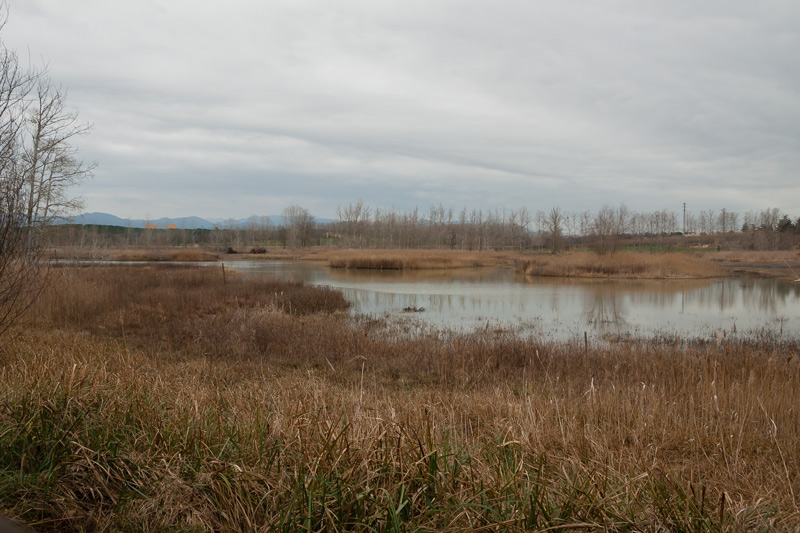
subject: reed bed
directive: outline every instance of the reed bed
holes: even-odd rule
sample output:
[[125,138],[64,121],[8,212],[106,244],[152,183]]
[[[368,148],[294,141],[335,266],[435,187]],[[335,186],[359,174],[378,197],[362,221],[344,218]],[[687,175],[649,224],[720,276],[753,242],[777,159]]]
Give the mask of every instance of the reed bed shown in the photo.
[[200,248],[178,247],[146,247],[142,248],[124,247],[56,247],[51,250],[55,258],[83,261],[132,261],[155,262],[203,262],[219,260],[220,255],[212,251]]
[[439,269],[492,266],[503,264],[512,264],[515,254],[499,252],[450,250],[412,250],[346,250],[325,254],[329,266],[333,268],[358,269],[386,269],[401,270],[424,269]]
[[702,278],[717,277],[723,275],[723,270],[700,255],[693,255],[682,253],[652,253],[620,252],[613,255],[599,255],[586,252],[578,252],[558,255],[540,255],[532,259],[516,261],[516,269],[518,273],[536,276],[574,277],[630,278],[641,279]]
[[709,258],[714,264],[718,265],[726,271],[736,275],[772,277],[796,282],[800,276],[800,253],[793,251],[724,251],[710,254]]
[[796,250],[773,250],[767,251],[759,250],[726,250],[709,254],[711,260],[715,262],[736,263],[778,263],[776,264],[795,263],[800,259],[800,253]]
[[349,321],[336,291],[238,276],[224,280],[218,270],[144,267],[67,269],[33,314],[37,319],[0,354],[0,507],[11,517],[41,530],[502,530],[796,530],[800,525],[797,494],[800,489],[800,355],[797,341],[770,334],[712,341],[659,338],[595,345],[544,342],[503,332],[431,333],[409,338],[373,320]]
[[114,249],[109,256],[112,260],[121,261],[165,261],[188,262],[205,262],[218,260],[220,256],[214,252],[197,248],[173,247],[168,248],[122,249],[118,250]]

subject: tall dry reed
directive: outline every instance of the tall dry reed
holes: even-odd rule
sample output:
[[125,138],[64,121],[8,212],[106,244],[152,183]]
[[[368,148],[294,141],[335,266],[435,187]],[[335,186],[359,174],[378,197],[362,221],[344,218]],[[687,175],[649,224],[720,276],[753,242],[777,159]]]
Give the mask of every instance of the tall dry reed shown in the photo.
[[702,256],[683,253],[658,253],[620,252],[613,255],[599,255],[586,252],[578,252],[558,255],[539,255],[532,259],[516,261],[516,271],[523,274],[538,276],[636,278],[640,279],[651,278],[704,278],[722,276],[724,271]]
[[136,247],[120,247],[110,246],[96,247],[64,246],[62,247],[54,247],[51,251],[53,256],[60,259],[83,261],[163,261],[198,262],[215,261],[219,260],[219,254],[208,249],[178,246]]
[[349,321],[329,290],[237,277],[224,282],[220,273],[209,269],[64,269],[63,280],[40,304],[37,322],[0,358],[0,505],[13,517],[42,529],[387,530],[416,529],[569,529],[792,530],[800,526],[796,495],[800,487],[799,356],[797,342],[770,336],[713,340],[647,339],[608,344],[554,343],[485,331],[468,334],[431,333],[410,339],[371,320]]
[[393,249],[387,250],[378,249],[376,250],[343,250],[316,256],[327,258],[329,266],[333,268],[410,270],[417,269],[440,269],[491,266],[512,263],[514,254],[500,252],[480,251],[446,250]]

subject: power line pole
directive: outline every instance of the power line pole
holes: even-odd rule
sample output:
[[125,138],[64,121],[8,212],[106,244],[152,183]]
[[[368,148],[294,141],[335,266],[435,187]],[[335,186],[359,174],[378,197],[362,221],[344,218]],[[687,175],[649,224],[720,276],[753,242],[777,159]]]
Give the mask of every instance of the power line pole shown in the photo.
[[683,233],[685,236],[686,232],[686,204],[684,201],[683,206]]

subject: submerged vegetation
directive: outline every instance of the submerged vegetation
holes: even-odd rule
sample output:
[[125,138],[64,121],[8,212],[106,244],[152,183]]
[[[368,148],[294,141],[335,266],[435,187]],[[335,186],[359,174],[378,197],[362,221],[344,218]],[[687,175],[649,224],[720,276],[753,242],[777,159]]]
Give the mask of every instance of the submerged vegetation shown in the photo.
[[0,356],[0,506],[9,516],[41,530],[256,530],[555,529],[794,530],[800,527],[800,411],[800,355],[797,340],[766,334],[749,338],[721,337],[710,342],[667,337],[598,344],[544,342],[499,331],[458,334],[435,332],[410,337],[374,319],[349,320],[342,295],[330,289],[223,274],[219,268],[158,267],[65,268],[28,318],[29,323]]

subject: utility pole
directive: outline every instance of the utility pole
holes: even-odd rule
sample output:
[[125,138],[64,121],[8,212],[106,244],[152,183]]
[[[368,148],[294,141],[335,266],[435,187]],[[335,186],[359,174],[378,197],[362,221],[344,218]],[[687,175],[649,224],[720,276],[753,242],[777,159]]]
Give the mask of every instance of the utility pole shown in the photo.
[[685,236],[686,232],[686,204],[684,201],[683,206],[683,233]]

